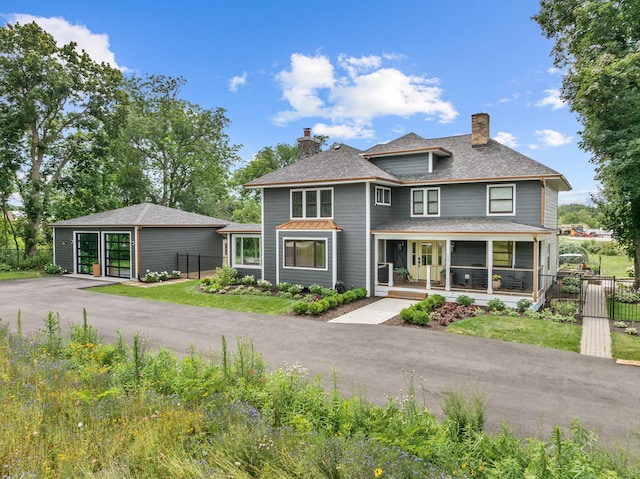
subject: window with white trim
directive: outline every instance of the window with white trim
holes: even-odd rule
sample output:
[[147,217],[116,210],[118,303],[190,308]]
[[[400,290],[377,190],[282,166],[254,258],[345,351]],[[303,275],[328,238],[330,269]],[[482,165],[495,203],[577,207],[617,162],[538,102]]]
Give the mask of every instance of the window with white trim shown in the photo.
[[515,187],[514,183],[509,185],[487,185],[487,215],[515,215]]
[[333,218],[333,190],[329,188],[326,189],[291,190],[291,218]]
[[417,188],[411,190],[411,216],[440,216],[440,188]]
[[233,267],[261,267],[261,254],[260,235],[247,235],[245,236],[234,236],[232,259],[233,258]]
[[505,267],[510,268],[513,266],[513,262],[514,242],[510,241],[493,241],[493,267]]
[[327,269],[327,240],[323,239],[284,239],[284,267],[291,268],[318,269]]
[[391,206],[391,188],[379,186],[375,186],[375,204],[378,205]]

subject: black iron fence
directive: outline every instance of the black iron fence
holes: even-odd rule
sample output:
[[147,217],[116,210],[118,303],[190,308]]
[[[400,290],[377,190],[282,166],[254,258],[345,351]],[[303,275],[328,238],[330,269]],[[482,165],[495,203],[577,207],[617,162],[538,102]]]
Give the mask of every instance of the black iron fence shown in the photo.
[[578,315],[585,316],[607,318],[616,321],[623,321],[640,322],[640,290],[634,278],[618,278],[614,276],[607,276],[586,274],[568,275],[546,276],[545,280],[551,282],[551,287],[547,290],[546,301],[546,306],[550,306],[553,301],[574,301],[578,307]]
[[182,253],[176,253],[176,269],[180,271],[189,279],[193,275],[200,279],[203,274],[210,274],[218,267],[222,266],[223,262],[223,257],[198,254]]

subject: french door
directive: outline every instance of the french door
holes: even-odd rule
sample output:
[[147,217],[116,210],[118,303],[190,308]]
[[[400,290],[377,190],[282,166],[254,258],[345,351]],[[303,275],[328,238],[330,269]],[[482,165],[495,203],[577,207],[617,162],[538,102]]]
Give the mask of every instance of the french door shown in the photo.
[[76,233],[75,243],[76,245],[76,273],[81,274],[93,274],[93,263],[100,263],[99,233]]
[[130,233],[105,233],[105,262],[106,266],[105,275],[108,276],[122,278],[131,278],[131,246]]
[[410,273],[413,280],[437,282],[441,280],[441,272],[443,268],[444,254],[443,256],[445,241],[421,240],[417,241],[413,240],[410,243]]

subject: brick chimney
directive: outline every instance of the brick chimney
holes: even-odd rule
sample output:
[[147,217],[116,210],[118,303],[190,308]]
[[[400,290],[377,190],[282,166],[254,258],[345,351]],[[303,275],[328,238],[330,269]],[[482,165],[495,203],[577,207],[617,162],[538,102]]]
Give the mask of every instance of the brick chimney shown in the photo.
[[472,138],[471,136],[472,147],[478,147],[487,145],[489,141],[490,137],[490,116],[486,113],[478,113],[472,115]]
[[311,138],[311,128],[303,128],[303,137],[298,138],[298,160],[306,158],[314,155],[321,152],[321,141],[315,138]]

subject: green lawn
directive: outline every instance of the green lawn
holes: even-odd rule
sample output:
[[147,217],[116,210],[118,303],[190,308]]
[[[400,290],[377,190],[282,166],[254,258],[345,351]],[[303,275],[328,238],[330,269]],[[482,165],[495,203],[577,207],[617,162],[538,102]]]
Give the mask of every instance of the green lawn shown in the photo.
[[471,336],[496,339],[574,352],[580,352],[581,328],[576,325],[522,317],[516,317],[501,315],[487,314],[454,322],[447,327],[446,332]]
[[[602,255],[601,258],[601,275],[615,276],[621,278],[625,278],[629,276],[626,272],[626,268],[633,265],[633,262],[626,256],[606,256]],[[594,257],[594,261],[598,258]]]
[[611,334],[612,352],[613,358],[619,359],[636,360],[640,361],[640,337],[617,332]]
[[[616,307],[613,311],[613,319],[618,320],[631,321],[640,322],[640,304],[624,303],[616,301],[614,306]],[[607,306],[609,315],[611,316],[612,301],[609,299],[607,299]]]
[[47,275],[43,271],[35,270],[22,270],[20,271],[0,271],[0,281],[5,280],[27,279],[39,277]]
[[236,296],[205,293],[198,290],[199,280],[186,281],[188,282],[171,283],[150,287],[144,287],[116,284],[118,285],[101,286],[92,288],[89,290],[105,293],[173,303],[246,312],[274,315],[278,315],[291,312],[295,300],[280,298],[275,296],[271,297],[240,295]]

